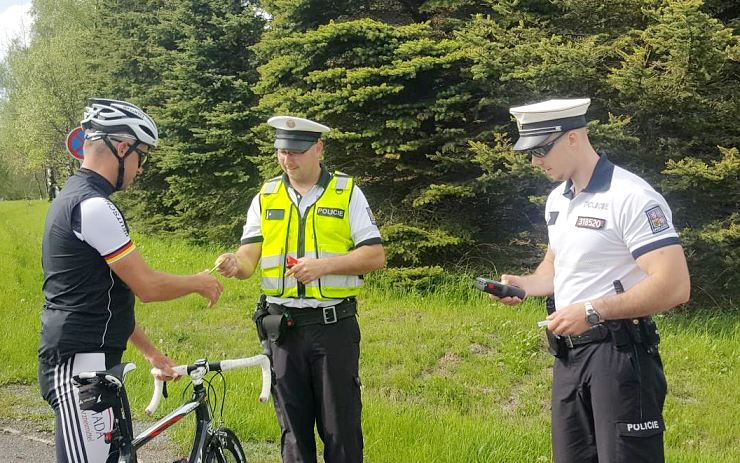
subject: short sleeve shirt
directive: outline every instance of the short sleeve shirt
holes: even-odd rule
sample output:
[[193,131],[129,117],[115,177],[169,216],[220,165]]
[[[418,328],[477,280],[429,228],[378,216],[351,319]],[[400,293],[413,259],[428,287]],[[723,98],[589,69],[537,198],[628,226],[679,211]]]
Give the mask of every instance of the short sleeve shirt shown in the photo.
[[[355,248],[362,246],[382,243],[382,239],[373,214],[365,196],[357,185],[354,185],[349,206],[349,218],[351,235]],[[323,169],[319,182],[315,185],[303,197],[288,184],[287,177],[283,180],[290,198],[302,216],[321,196],[330,179],[330,173]],[[249,208],[241,239],[241,245],[263,241],[261,226],[261,214],[259,194],[253,198]],[[268,302],[295,307],[315,307],[336,305],[341,300],[326,300],[281,298],[269,296]]]
[[555,257],[554,295],[557,308],[615,294],[615,281],[619,281],[626,291],[647,276],[637,265],[636,259],[648,252],[680,242],[672,221],[672,213],[663,197],[641,178],[613,164],[603,154],[597,164],[588,186],[577,195],[573,195],[571,181],[564,183],[550,193],[547,201],[545,218],[548,226],[549,245]]
[[78,238],[93,247],[106,261],[109,265],[120,260],[132,252],[135,247],[129,236],[128,230],[122,215],[116,206],[108,198],[96,197],[84,200],[80,203],[78,213],[73,215],[73,231]]

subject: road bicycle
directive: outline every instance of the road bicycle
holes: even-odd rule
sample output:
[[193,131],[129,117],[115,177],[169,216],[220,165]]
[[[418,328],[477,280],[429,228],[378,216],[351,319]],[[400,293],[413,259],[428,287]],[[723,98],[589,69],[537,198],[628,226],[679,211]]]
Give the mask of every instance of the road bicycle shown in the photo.
[[[113,415],[113,425],[111,431],[104,436],[105,440],[118,450],[117,463],[137,463],[136,451],[189,414],[195,412],[196,429],[189,458],[178,460],[174,463],[246,463],[247,459],[240,443],[234,432],[223,425],[223,412],[226,393],[226,385],[222,372],[233,369],[260,366],[262,371],[262,388],[259,398],[260,402],[266,402],[269,398],[271,382],[270,360],[262,354],[251,357],[210,362],[202,358],[191,365],[181,365],[174,368],[178,375],[191,377],[192,395],[190,399],[134,438],[131,416],[124,386],[125,376],[136,367],[132,362],[117,365],[108,370],[82,372],[72,377],[80,391],[80,405],[83,410],[101,411],[111,408]],[[150,403],[145,409],[149,416],[154,413],[163,395],[167,398],[166,383],[156,378],[163,373],[157,369],[151,369],[154,379],[154,392]],[[219,399],[211,378],[205,378],[209,372],[215,372],[223,381],[223,393],[220,400],[220,421],[214,420],[213,412],[218,405]]]

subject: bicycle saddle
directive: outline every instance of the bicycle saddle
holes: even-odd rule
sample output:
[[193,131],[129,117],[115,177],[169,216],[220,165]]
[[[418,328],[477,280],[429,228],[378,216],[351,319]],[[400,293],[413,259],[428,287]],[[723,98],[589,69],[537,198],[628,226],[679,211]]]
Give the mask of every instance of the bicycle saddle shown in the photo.
[[84,385],[99,382],[103,384],[119,387],[123,385],[125,378],[128,373],[136,368],[136,365],[132,363],[122,363],[116,365],[105,371],[95,371],[81,372],[72,378],[80,385]]

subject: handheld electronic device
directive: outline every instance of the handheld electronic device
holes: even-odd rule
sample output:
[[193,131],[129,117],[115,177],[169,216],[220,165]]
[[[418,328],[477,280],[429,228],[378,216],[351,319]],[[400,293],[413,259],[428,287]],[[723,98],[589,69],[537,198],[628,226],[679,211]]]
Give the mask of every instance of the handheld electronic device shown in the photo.
[[526,294],[524,290],[516,286],[506,285],[494,280],[491,280],[481,277],[476,278],[475,287],[480,290],[487,293],[492,294],[498,297],[519,297],[520,299],[524,299]]

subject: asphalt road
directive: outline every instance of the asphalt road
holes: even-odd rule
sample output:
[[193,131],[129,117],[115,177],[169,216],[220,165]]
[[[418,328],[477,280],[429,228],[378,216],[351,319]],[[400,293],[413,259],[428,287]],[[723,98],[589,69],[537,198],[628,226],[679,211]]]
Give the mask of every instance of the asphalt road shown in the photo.
[[[54,433],[40,429],[38,422],[16,420],[0,419],[0,462],[6,463],[21,462],[53,463],[55,459],[54,442]],[[157,463],[174,461],[178,456],[174,451],[171,442],[164,433],[146,445],[138,454],[139,463]]]

